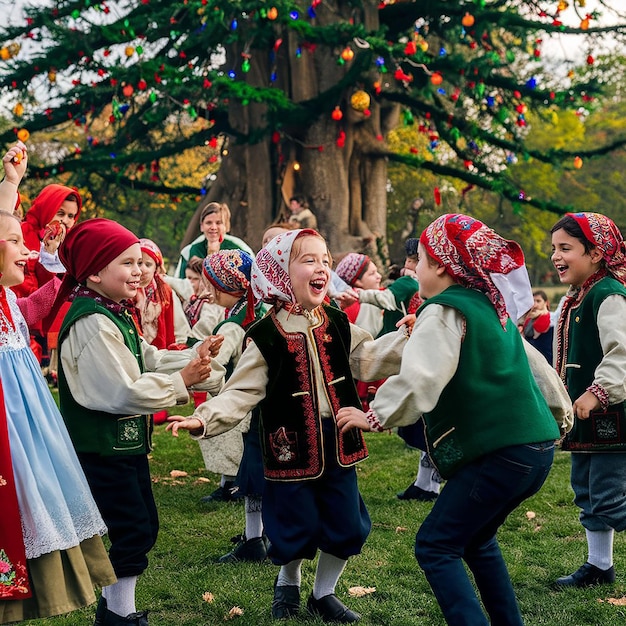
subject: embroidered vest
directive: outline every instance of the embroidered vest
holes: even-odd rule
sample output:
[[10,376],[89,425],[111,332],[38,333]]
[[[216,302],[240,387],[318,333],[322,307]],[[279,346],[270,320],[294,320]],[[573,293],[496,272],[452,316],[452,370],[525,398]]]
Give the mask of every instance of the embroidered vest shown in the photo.
[[[350,342],[350,328],[346,315],[331,306],[322,306],[322,323],[311,328],[309,337],[301,332],[287,333],[277,320],[273,311],[251,326],[246,335],[255,342],[268,365],[268,381],[266,398],[260,403],[261,417],[261,441],[263,453],[265,477],[270,480],[289,481],[318,478],[324,471],[324,438],[322,434],[322,421],[317,401],[314,369],[306,342],[314,340],[323,377],[323,385],[333,414],[330,418],[335,425],[334,416],[342,406],[361,407],[349,364]],[[360,429],[343,434],[335,426],[334,431],[338,463],[345,468],[367,458],[367,449]]]
[[[151,450],[152,419],[151,415],[119,415],[89,409],[78,404],[74,399],[67,384],[60,359],[58,376],[60,409],[77,452],[88,453],[97,453],[104,456],[145,454]],[[59,336],[59,348],[67,335],[70,328],[79,318],[93,314],[102,314],[109,318],[121,332],[126,346],[136,358],[142,373],[144,368],[140,337],[130,312],[118,316],[91,298],[78,297],[73,302],[63,322]],[[95,362],[92,367],[98,367]]]
[[[626,288],[614,278],[606,276],[597,282],[577,306],[573,306],[568,312],[568,318],[563,325],[565,336],[557,338],[562,346],[561,354],[566,356],[567,362],[557,364],[572,401],[580,397],[593,382],[596,368],[604,357],[597,327],[597,315],[601,304],[609,295],[618,294],[626,297]],[[623,402],[608,407],[606,411],[593,411],[587,420],[574,419],[574,425],[563,441],[562,449],[572,451],[626,451],[626,420]]]
[[493,307],[485,295],[475,290],[453,285],[440,294],[428,299],[417,312],[417,317],[430,305],[435,303],[454,308],[461,312],[466,321],[465,335],[462,342],[457,371],[442,393],[435,408],[424,416],[429,454],[443,477],[448,478],[466,464],[486,454],[507,446],[546,441],[560,438],[559,429],[533,378],[519,333],[514,323],[509,319],[504,331]]

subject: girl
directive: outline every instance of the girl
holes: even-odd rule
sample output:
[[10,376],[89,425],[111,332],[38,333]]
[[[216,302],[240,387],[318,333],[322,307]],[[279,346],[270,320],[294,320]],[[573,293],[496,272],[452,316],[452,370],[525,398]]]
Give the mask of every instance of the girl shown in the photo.
[[28,341],[28,330],[16,304],[16,298],[11,289],[23,280],[28,251],[24,244],[19,220],[10,213],[0,210],[0,370],[4,399],[0,404],[0,497],[3,509],[0,537],[0,558],[9,569],[0,580],[0,623],[46,617],[70,611],[95,602],[94,587],[115,583],[115,576],[101,539],[106,529],[81,468],[65,426]]
[[236,368],[220,394],[197,408],[192,417],[171,416],[169,427],[175,437],[182,428],[199,437],[213,437],[241,422],[254,407],[260,406],[265,488],[263,496],[263,521],[270,544],[268,555],[281,568],[275,583],[272,617],[279,619],[295,616],[300,610],[301,562],[320,553],[313,590],[306,607],[325,621],[351,623],[360,618],[335,596],[335,587],[349,557],[359,553],[372,525],[357,487],[355,464],[368,456],[360,432],[345,437],[338,432],[334,416],[342,405],[359,406],[352,375],[366,381],[388,375],[398,368],[398,357],[406,338],[402,330],[385,336],[374,346],[368,333],[350,324],[342,311],[323,304],[330,280],[330,256],[325,241],[315,230],[291,230],[275,237],[258,254],[252,268],[251,281],[255,296],[275,307],[247,331],[249,342]]
[[163,271],[163,256],[158,246],[149,239],[139,239],[142,256],[141,278],[137,292],[136,302],[140,315],[140,325],[145,341],[158,349],[165,349],[176,341],[174,330],[174,309],[172,288],[166,283],[161,275]]
[[[421,235],[416,269],[424,304],[416,311],[417,318],[403,356],[400,374],[389,378],[379,389],[367,414],[347,406],[338,412],[338,425],[344,434],[355,426],[367,430],[413,423],[423,416],[429,455],[447,482],[416,535],[415,553],[449,625],[496,625],[522,626],[523,622],[509,576],[495,534],[512,510],[541,487],[552,465],[554,442],[561,433],[534,378],[529,361],[546,382],[559,418],[571,408],[559,377],[538,352],[522,340],[514,322],[509,318],[505,297],[526,292],[530,308],[530,287],[521,249],[515,242],[506,241],[479,221],[468,216],[455,214],[438,217]],[[489,618],[489,622],[464,566],[463,559],[473,575]]]
[[522,326],[522,333],[526,340],[543,354],[551,365],[553,361],[553,328],[551,321],[550,307],[547,295],[544,290],[535,290],[533,294],[534,303],[532,308]]
[[626,363],[626,248],[620,231],[608,217],[595,213],[577,213],[564,216],[552,228],[552,260],[561,281],[570,285],[557,325],[556,353],[556,367],[573,401],[574,426],[563,442],[563,449],[572,452],[571,480],[576,505],[580,507],[580,521],[586,532],[588,551],[587,561],[573,574],[559,578],[556,582],[559,586],[581,587],[614,581],[613,554],[613,532],[626,530],[626,421],[624,414]]

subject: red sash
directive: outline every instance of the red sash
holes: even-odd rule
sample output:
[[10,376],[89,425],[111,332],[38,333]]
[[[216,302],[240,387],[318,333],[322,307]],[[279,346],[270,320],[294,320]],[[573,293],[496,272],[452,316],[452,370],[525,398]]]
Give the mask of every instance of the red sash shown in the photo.
[[2,511],[0,515],[0,600],[24,599],[31,596],[26,565],[26,559],[17,496],[14,479],[10,450],[5,404],[2,387],[0,383],[0,502],[2,502]]

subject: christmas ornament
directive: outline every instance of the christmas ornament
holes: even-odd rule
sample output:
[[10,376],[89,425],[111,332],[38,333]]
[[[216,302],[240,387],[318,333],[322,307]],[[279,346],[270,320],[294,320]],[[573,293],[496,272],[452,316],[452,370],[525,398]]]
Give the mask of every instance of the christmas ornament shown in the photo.
[[353,93],[350,99],[350,104],[353,109],[357,111],[363,112],[370,107],[371,99],[368,93],[362,90],[358,90]]

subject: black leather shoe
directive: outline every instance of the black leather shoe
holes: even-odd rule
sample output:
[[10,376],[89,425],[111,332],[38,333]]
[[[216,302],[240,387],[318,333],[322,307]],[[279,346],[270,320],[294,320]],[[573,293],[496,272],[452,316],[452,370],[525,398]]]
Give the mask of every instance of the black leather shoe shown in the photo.
[[201,502],[207,503],[216,502],[230,502],[243,500],[243,495],[239,493],[239,487],[234,485],[233,481],[228,481],[222,486],[221,486],[207,496],[201,498]]
[[263,562],[267,557],[267,538],[264,536],[247,540],[244,534],[233,538],[236,543],[235,548],[231,551],[218,559],[218,563],[234,563],[243,561],[248,562]]
[[271,609],[273,619],[287,619],[298,615],[300,607],[300,587],[293,585],[285,585],[277,586],[277,578],[274,584],[274,596]]
[[403,492],[397,493],[397,498],[403,500],[431,501],[433,501],[438,497],[437,493],[430,491],[424,490],[412,484]]
[[609,584],[615,582],[615,571],[613,566],[606,570],[602,570],[595,566],[589,563],[585,563],[576,571],[570,575],[559,578],[555,581],[556,585],[562,587],[585,587],[603,584]]
[[148,611],[135,612],[124,617],[116,614],[107,609],[104,617],[103,626],[148,626]]
[[308,611],[313,615],[319,615],[324,622],[339,623],[353,623],[359,621],[362,616],[350,609],[339,600],[335,594],[330,594],[316,600],[312,594],[308,597],[307,606]]

